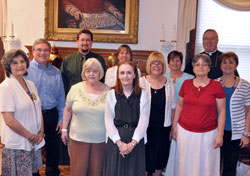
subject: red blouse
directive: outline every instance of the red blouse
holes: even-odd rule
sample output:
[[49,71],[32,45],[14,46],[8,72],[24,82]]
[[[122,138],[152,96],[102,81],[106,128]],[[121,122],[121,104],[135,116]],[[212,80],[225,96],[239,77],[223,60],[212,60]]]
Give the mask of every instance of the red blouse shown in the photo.
[[210,80],[209,84],[207,86],[198,88],[193,85],[193,79],[189,79],[191,80],[186,80],[183,84],[179,93],[179,94],[183,99],[183,105],[180,117],[178,123],[185,129],[189,131],[196,132],[207,132],[213,130],[217,128],[216,113],[216,98],[225,98],[225,94],[221,85],[218,81]]

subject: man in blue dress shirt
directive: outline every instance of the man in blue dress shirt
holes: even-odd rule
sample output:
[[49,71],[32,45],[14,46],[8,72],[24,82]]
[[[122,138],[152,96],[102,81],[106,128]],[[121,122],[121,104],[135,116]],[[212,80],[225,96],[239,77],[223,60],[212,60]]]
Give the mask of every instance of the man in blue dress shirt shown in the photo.
[[37,39],[34,43],[32,49],[33,58],[28,69],[28,73],[27,78],[35,83],[40,98],[42,103],[42,112],[44,120],[45,147],[46,153],[46,176],[59,176],[60,172],[58,168],[59,154],[58,142],[59,138],[59,133],[61,133],[63,113],[64,108],[65,104],[65,93],[60,71],[55,67],[48,62],[50,57],[51,45],[47,40],[43,39]]

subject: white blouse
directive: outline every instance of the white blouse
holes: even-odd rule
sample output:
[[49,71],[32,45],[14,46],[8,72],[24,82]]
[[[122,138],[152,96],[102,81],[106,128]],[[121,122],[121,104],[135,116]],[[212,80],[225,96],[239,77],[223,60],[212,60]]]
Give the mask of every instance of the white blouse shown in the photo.
[[[117,65],[109,68],[108,67],[105,77],[105,84],[109,86],[110,87],[114,87],[116,85],[117,75],[117,71],[118,67]],[[141,77],[141,73],[139,68],[137,68],[139,78]]]
[[[172,110],[174,110],[176,106],[176,96],[174,83],[171,81],[167,81],[165,85],[165,93],[166,97],[165,110],[165,114],[164,127],[167,127],[171,125],[172,123],[172,119],[173,113],[172,115]],[[149,96],[149,105],[151,108],[151,85],[147,80],[145,76],[144,76],[140,78],[140,86],[146,91]]]
[[[115,144],[120,138],[119,133],[115,125],[114,126],[115,112],[115,107],[116,103],[115,90],[113,89],[109,91],[108,92],[106,99],[105,118],[105,124],[108,138],[109,137]],[[134,132],[132,139],[136,140],[138,144],[138,142],[144,137],[144,142],[147,143],[146,132],[148,126],[149,120],[149,116],[150,110],[148,96],[145,91],[142,90],[140,100],[140,115],[138,124]]]
[[[41,108],[41,102],[38,96],[37,90],[36,89],[34,83],[28,80],[24,79],[28,88],[36,97],[34,101],[32,101],[29,95],[25,91],[13,75],[10,75],[10,78],[6,78],[0,85],[0,112],[14,112],[14,118],[25,128],[30,132],[34,134],[37,134],[41,128],[42,115]],[[44,140],[38,145],[33,146],[26,138],[21,136],[8,127],[5,123],[3,123],[2,130],[2,142],[6,148],[13,149],[30,151],[34,148],[36,151],[40,148],[45,144]]]

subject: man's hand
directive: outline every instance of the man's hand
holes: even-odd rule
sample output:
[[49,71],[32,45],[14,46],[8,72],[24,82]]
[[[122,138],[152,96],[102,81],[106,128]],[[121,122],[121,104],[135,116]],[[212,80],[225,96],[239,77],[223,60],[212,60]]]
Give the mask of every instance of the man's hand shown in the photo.
[[62,123],[61,123],[57,124],[56,132],[57,130],[59,135],[61,132],[62,127]]

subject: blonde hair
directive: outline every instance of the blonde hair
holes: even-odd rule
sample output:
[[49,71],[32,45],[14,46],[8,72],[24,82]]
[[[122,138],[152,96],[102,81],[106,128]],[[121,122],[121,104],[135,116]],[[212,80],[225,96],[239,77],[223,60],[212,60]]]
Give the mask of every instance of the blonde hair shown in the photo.
[[162,62],[163,66],[163,70],[162,74],[165,74],[166,72],[166,64],[163,54],[157,51],[155,51],[151,53],[148,58],[146,65],[146,72],[149,74],[151,74],[151,70],[150,67],[152,62],[154,61],[158,61]]
[[101,80],[102,79],[104,75],[104,71],[102,67],[100,62],[95,58],[91,58],[87,59],[85,63],[83,65],[82,74],[81,72],[82,80],[86,80],[85,74],[84,74],[87,69],[96,68],[97,68],[97,69],[99,72],[99,80]]

